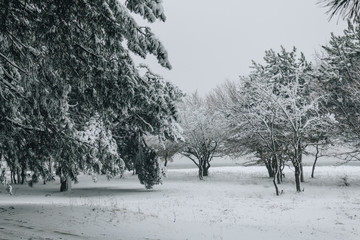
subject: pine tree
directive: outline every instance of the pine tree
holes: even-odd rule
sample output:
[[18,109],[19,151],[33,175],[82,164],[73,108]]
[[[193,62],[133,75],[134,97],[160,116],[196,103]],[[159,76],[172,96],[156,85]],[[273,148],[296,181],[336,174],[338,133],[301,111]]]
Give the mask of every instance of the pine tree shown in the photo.
[[327,97],[323,103],[327,110],[335,115],[337,121],[343,135],[347,140],[348,142],[357,143],[360,130],[359,123],[360,115],[360,90],[359,86],[360,68],[360,58],[359,54],[360,50],[360,27],[358,23],[355,25],[349,22],[348,27],[342,36],[331,35],[331,39],[328,46],[324,46],[325,51],[325,55],[322,59],[318,77],[320,81],[321,87]]
[[[158,85],[140,74],[129,54],[130,51],[144,58],[149,54],[153,54],[161,65],[167,68],[171,68],[165,48],[148,27],[139,27],[129,12],[138,13],[152,23],[157,19],[165,22],[165,16],[160,1],[127,0],[124,5],[119,0],[75,1],[70,0],[60,1],[23,1],[1,0],[0,5],[1,12],[0,27],[0,139],[1,151],[11,166],[32,169],[39,177],[48,171],[50,157],[55,163],[56,171],[65,184],[69,179],[75,180],[80,171],[91,168],[93,162],[84,160],[94,146],[79,139],[78,132],[85,131],[86,125],[96,117],[103,127],[116,141],[117,145],[126,144],[122,141],[128,138],[132,131],[139,131],[142,135],[148,132],[174,138],[177,134],[171,126],[176,125],[176,111],[170,104],[176,97],[171,95],[175,88],[169,82],[162,86],[166,90],[160,98],[157,91],[149,91],[150,87],[157,89]],[[145,108],[144,101],[156,98],[151,104],[159,110],[155,113]],[[105,156],[103,167],[112,166],[108,161],[122,165],[122,161],[108,160]],[[102,169],[103,172],[112,171],[114,169]],[[27,154],[26,158],[21,156],[23,151]],[[160,102],[161,97],[166,103]],[[124,154],[118,151],[120,157]]]

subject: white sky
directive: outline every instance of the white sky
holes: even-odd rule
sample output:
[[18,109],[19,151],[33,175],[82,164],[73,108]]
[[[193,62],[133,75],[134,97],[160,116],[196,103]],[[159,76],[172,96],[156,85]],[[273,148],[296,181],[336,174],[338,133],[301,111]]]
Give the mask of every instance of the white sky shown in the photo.
[[174,69],[170,71],[159,66],[153,56],[140,61],[150,66],[152,70],[178,86],[186,93],[197,91],[201,94],[205,94],[227,79],[236,80],[241,75],[247,75],[250,71],[251,59],[261,63],[265,50],[273,49],[279,50],[281,44],[289,50],[294,46],[304,53],[308,60],[312,60],[315,52],[320,50],[322,45],[326,45],[330,38],[330,33],[341,34],[346,27],[346,23],[341,19],[335,18],[330,21],[325,9],[317,4],[318,0],[254,0],[250,1],[238,0],[164,0],[163,4],[167,18],[165,23],[159,22],[152,24],[147,24],[160,39],[168,51],[170,61]]

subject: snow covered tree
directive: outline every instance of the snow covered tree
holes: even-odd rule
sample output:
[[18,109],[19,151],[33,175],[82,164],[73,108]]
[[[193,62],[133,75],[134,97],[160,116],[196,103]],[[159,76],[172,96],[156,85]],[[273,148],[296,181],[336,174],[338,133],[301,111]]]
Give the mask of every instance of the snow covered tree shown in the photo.
[[[355,149],[357,150],[360,131],[360,84],[359,80],[360,76],[360,59],[359,55],[360,49],[360,28],[358,23],[355,25],[349,22],[348,25],[348,29],[344,30],[344,34],[340,36],[331,35],[331,39],[328,46],[324,47],[326,55],[322,58],[322,63],[319,69],[319,73],[318,78],[322,89],[326,95],[325,101],[323,102],[328,111],[334,114],[341,132],[339,135],[345,141],[352,144]],[[359,154],[353,154],[354,157]]]
[[204,176],[208,176],[208,171],[211,166],[210,163],[213,158],[221,155],[221,149],[226,136],[225,128],[223,128],[224,122],[222,116],[211,109],[204,98],[200,97],[198,93],[193,93],[185,98],[183,103],[180,107],[180,122],[183,129],[184,141],[184,145],[181,153],[186,157],[193,161],[199,170],[199,179],[202,180]]
[[227,152],[231,154],[245,154],[252,153],[256,155],[267,168],[270,176],[272,176],[277,196],[279,193],[277,184],[281,182],[282,170],[285,161],[291,161],[295,170],[296,191],[301,191],[302,171],[302,156],[306,147],[316,139],[318,141],[321,135],[331,124],[331,116],[322,113],[319,108],[320,97],[317,93],[313,77],[313,70],[303,55],[297,58],[295,47],[290,53],[283,48],[278,54],[274,50],[266,51],[264,59],[265,64],[253,63],[253,70],[248,77],[243,77],[239,83],[229,83],[219,88],[224,90],[216,90],[213,98],[218,100],[219,111],[225,115],[228,122],[229,136],[225,144]]
[[[153,73],[146,66],[142,66],[146,71],[144,77],[134,92],[139,95],[133,100],[137,101],[129,111],[129,118],[124,117],[116,123],[113,131],[125,164],[130,169],[135,169],[141,182],[146,182],[147,177],[152,183],[161,182],[150,179],[153,177],[159,179],[160,170],[157,160],[158,156],[155,152],[155,149],[145,142],[146,135],[155,136],[161,139],[177,140],[182,138],[182,130],[178,122],[179,115],[177,106],[183,95],[177,87],[170,83],[163,80],[160,76]],[[153,173],[145,174],[141,175],[140,172],[147,171],[151,169],[145,162],[150,161],[149,157],[153,163],[148,163],[156,169],[157,176]],[[148,184],[146,184],[147,189],[152,187]],[[142,154],[138,155],[141,150]]]
[[[139,133],[141,137],[148,132],[168,138],[176,136],[176,109],[172,101],[177,97],[177,90],[172,84],[148,78],[151,74],[142,77],[129,55],[130,51],[144,58],[149,54],[153,54],[161,65],[167,68],[171,68],[165,48],[148,27],[140,27],[131,16],[131,12],[139,14],[152,23],[157,19],[164,21],[165,17],[160,1],[127,0],[124,4],[117,0],[75,1],[68,0],[62,1],[16,1],[0,0],[0,43],[0,141],[1,151],[9,163],[15,167],[23,166],[41,175],[46,174],[48,158],[54,159],[56,171],[65,184],[70,179],[76,181],[78,173],[85,168],[83,159],[94,146],[77,138],[79,131],[86,131],[86,126],[95,116],[118,145],[118,153],[121,158],[126,140]],[[156,167],[151,163],[147,171],[152,168],[156,173]],[[110,167],[109,172],[113,169],[112,164],[103,164]],[[19,156],[26,151],[27,157]]]
[[318,95],[313,75],[313,70],[310,63],[307,62],[303,54],[297,59],[295,47],[291,52],[287,52],[283,47],[280,53],[276,53],[273,51],[267,51],[264,59],[266,64],[265,66],[254,63],[254,70],[250,76],[253,82],[261,83],[260,86],[265,96],[277,107],[280,119],[277,129],[281,135],[282,146],[287,146],[285,153],[294,166],[296,189],[298,192],[302,191],[300,183],[303,181],[302,158],[305,149],[312,141],[322,135],[320,133],[326,132],[334,122],[332,115],[323,113],[320,108],[320,101],[322,96]]
[[211,95],[213,106],[217,106],[217,111],[223,114],[226,118],[228,135],[224,143],[224,154],[236,157],[249,154],[253,154],[259,159],[257,163],[266,165],[270,178],[272,176],[277,196],[279,192],[278,185],[281,181],[281,172],[283,164],[282,157],[283,156],[278,126],[280,121],[279,117],[280,113],[277,105],[270,99],[268,95],[264,94],[263,88],[250,78],[242,77],[239,82],[229,82],[217,88]]

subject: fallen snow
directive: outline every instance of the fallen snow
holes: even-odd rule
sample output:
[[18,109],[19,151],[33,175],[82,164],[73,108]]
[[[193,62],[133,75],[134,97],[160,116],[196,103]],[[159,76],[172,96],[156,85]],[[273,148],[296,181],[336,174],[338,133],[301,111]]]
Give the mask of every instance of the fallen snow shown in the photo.
[[[203,181],[197,180],[197,169],[169,169],[163,184],[149,191],[139,184],[136,176],[127,173],[122,180],[118,178],[107,181],[105,177],[99,177],[97,183],[93,183],[91,176],[80,176],[80,183],[73,185],[73,191],[66,193],[59,193],[59,182],[44,185],[38,184],[31,189],[26,186],[13,186],[14,196],[7,195],[5,188],[0,188],[0,239],[122,239],[127,240],[136,239],[197,239],[264,239],[268,240],[295,239],[328,239],[345,239],[350,240],[360,239],[360,166],[319,166],[316,170],[316,179],[310,179],[310,167],[304,167],[306,182],[302,185],[304,192],[296,194],[293,182],[293,172],[288,167],[285,171],[286,177],[284,183],[278,186],[284,193],[280,196],[276,197],[271,180],[267,177],[265,167],[256,166],[252,167],[233,166],[231,167],[210,167],[210,176]],[[350,186],[343,186],[345,175]]]

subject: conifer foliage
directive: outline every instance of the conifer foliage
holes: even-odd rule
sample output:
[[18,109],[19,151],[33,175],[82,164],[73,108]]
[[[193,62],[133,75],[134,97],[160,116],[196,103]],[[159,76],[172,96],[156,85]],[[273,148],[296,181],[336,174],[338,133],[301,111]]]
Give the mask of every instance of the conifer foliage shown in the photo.
[[324,4],[324,6],[329,8],[329,12],[331,16],[332,17],[337,14],[341,14],[344,18],[351,19],[356,21],[359,17],[360,7],[360,1],[358,0],[322,0],[324,1],[320,1]]
[[[176,139],[178,133],[177,129],[175,103],[181,95],[176,87],[148,71],[145,76],[141,76],[129,54],[130,51],[144,58],[149,54],[154,55],[162,67],[171,68],[165,48],[148,27],[139,27],[130,12],[138,13],[150,22],[166,20],[160,0],[128,0],[124,4],[117,0],[76,1],[72,0],[40,1],[0,0],[0,149],[1,159],[5,159],[12,172],[24,177],[26,169],[32,170],[36,180],[38,176],[48,176],[53,173],[49,170],[53,164],[62,181],[75,180],[80,171],[86,170],[105,173],[111,176],[118,174],[124,165],[124,156],[134,156],[127,161],[145,161],[144,158],[135,157],[125,145],[130,145],[125,141],[135,135],[145,153],[151,152],[141,139],[148,133]],[[155,165],[137,164],[149,172],[157,170]],[[91,126],[100,126],[101,131],[91,136]],[[159,182],[151,180],[148,184],[146,177],[142,179],[148,188]],[[130,149],[137,152],[138,146]]]
[[324,46],[325,54],[322,60],[319,70],[319,77],[322,88],[327,94],[325,105],[328,111],[334,113],[339,127],[346,138],[357,145],[359,133],[360,133],[359,121],[360,117],[360,84],[359,80],[360,74],[360,58],[359,54],[360,50],[360,29],[359,20],[353,25],[349,20],[348,25],[348,29],[344,30],[344,34],[340,36],[331,35],[331,39],[328,45]]

